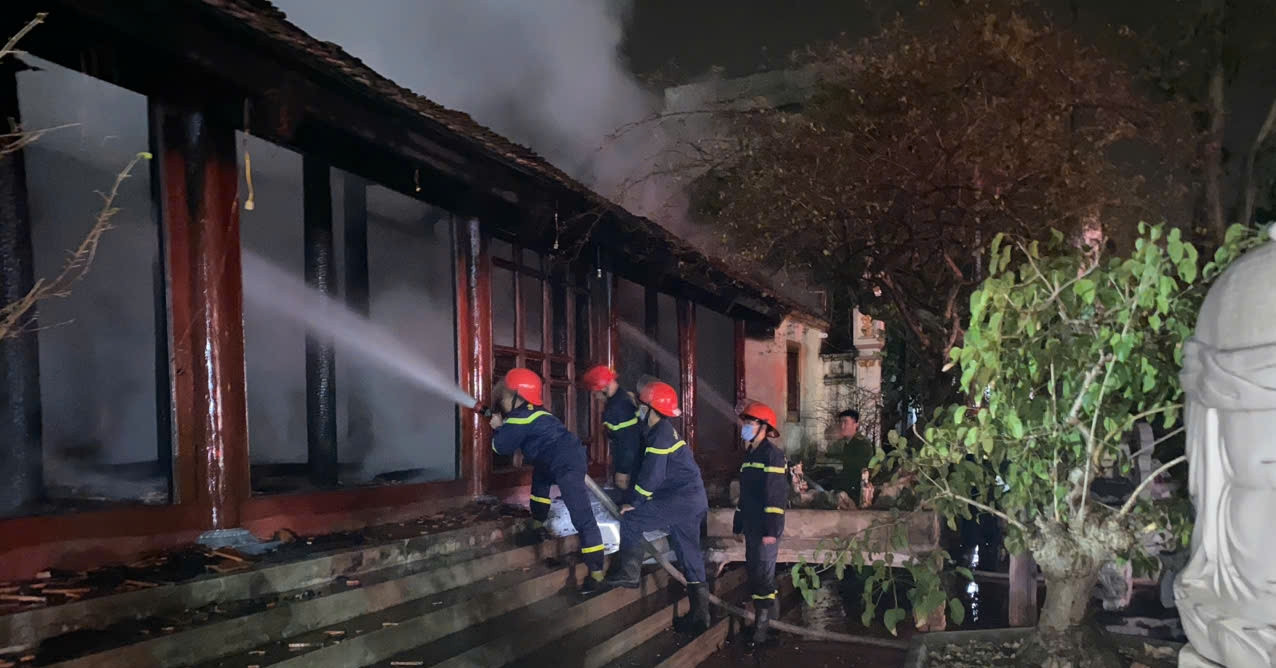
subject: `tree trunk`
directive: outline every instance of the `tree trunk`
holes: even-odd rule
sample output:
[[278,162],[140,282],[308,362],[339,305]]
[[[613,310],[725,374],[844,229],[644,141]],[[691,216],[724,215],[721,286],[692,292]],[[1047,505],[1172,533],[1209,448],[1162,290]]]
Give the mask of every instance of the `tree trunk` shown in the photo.
[[1241,209],[1236,222],[1247,225],[1252,224],[1257,196],[1257,185],[1254,180],[1255,165],[1257,156],[1266,140],[1276,125],[1276,99],[1272,99],[1263,122],[1246,156],[1243,175],[1242,198]]
[[1036,632],[1025,641],[1016,658],[1020,666],[1059,668],[1120,668],[1122,664],[1115,647],[1103,632],[1085,620],[1088,604],[1099,574],[1099,566],[1088,566],[1084,569],[1059,572],[1043,568],[1046,579],[1046,596]]
[[1046,595],[1038,626],[1042,630],[1054,632],[1062,632],[1083,623],[1091,593],[1098,579],[1099,569],[1095,568],[1090,572],[1082,573],[1052,574],[1046,571]]
[[1226,225],[1222,191],[1223,181],[1222,149],[1225,127],[1225,103],[1224,96],[1225,78],[1224,65],[1222,60],[1224,3],[1220,0],[1203,0],[1203,10],[1208,14],[1210,22],[1210,43],[1211,72],[1208,82],[1208,110],[1209,124],[1203,154],[1207,221],[1210,232],[1220,245],[1225,237]]

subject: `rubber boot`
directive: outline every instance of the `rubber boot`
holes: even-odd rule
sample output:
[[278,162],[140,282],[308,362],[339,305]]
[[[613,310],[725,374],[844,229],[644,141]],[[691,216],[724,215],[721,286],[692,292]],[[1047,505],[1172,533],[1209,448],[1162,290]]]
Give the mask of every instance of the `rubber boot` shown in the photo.
[[641,578],[642,556],[641,548],[628,547],[622,543],[621,548],[617,555],[618,561],[615,570],[605,578],[604,584],[610,587],[616,587],[636,589],[640,586]]
[[601,571],[591,571],[585,578],[579,590],[581,596],[587,597],[606,590],[607,586],[604,583],[605,572]]
[[529,526],[515,536],[515,543],[517,546],[524,547],[536,545],[550,538],[549,532],[545,529],[543,523],[534,520]]
[[690,607],[687,615],[676,617],[673,624],[674,632],[697,636],[707,631],[710,625],[709,600],[709,594],[708,587],[702,583],[687,584]]
[[755,622],[751,636],[747,644],[749,650],[768,645],[770,639],[768,633],[770,621],[774,614],[775,600],[756,600],[754,604],[755,610]]

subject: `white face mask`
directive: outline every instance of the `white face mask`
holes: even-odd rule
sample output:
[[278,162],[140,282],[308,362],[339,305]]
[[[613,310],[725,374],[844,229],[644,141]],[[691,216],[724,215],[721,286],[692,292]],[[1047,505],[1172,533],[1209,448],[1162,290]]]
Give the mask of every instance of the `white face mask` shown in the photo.
[[751,424],[742,425],[741,432],[741,436],[744,441],[748,442],[752,442],[758,433],[758,426]]
[[644,421],[647,419],[649,412],[649,406],[643,405],[638,408],[638,416],[640,420]]

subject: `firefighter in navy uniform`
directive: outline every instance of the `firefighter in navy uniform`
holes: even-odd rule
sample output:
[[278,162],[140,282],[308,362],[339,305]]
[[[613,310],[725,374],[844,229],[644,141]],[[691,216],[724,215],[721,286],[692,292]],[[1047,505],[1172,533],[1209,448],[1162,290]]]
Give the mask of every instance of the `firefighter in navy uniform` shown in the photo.
[[609,585],[636,589],[640,584],[644,532],[658,530],[667,532],[687,584],[690,612],[676,619],[673,627],[680,633],[700,634],[707,630],[710,622],[708,593],[703,555],[700,548],[700,534],[708,509],[707,497],[699,468],[690,447],[681,439],[669,418],[680,416],[677,393],[670,385],[654,381],[641,389],[639,399],[646,412],[647,434],[641,465],[633,486],[633,504],[621,506],[621,540],[617,571],[606,578]]
[[630,393],[619,388],[617,372],[607,366],[599,365],[587,370],[582,379],[587,389],[599,395],[605,402],[602,419],[606,431],[613,466],[615,487],[622,491],[619,502],[628,502],[631,478],[637,472],[642,453],[642,428],[639,422],[636,398]]
[[754,401],[740,415],[742,438],[748,448],[740,469],[740,493],[739,506],[734,516],[733,534],[743,534],[746,545],[746,564],[756,620],[750,644],[755,646],[766,642],[769,623],[777,614],[775,572],[779,543],[784,527],[784,517],[789,489],[786,458],[783,450],[768,439],[780,437],[775,412],[765,405]]
[[514,368],[507,373],[495,392],[501,410],[492,415],[493,451],[507,457],[521,449],[525,460],[533,465],[530,507],[533,519],[533,540],[540,540],[547,534],[543,528],[551,503],[549,496],[552,485],[557,484],[573,525],[577,531],[583,560],[590,572],[581,589],[582,593],[589,594],[599,591],[604,577],[604,547],[584,479],[587,474],[587,461],[585,447],[557,418],[542,408],[542,380],[533,372],[524,368]]

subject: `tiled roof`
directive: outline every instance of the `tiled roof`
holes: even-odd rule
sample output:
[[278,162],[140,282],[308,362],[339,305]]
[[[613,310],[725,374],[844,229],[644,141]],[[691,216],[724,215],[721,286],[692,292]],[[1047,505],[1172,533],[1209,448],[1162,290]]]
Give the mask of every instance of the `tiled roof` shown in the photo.
[[337,45],[313,37],[287,20],[286,14],[267,0],[195,0],[291,51],[301,63],[322,70],[372,98],[380,98],[447,130],[458,138],[473,143],[476,148],[551,184],[581,196],[593,206],[608,213],[612,223],[639,234],[677,259],[679,277],[696,282],[729,283],[781,308],[818,321],[808,307],[780,294],[756,280],[742,276],[719,260],[708,257],[654,221],[634,215],[571,177],[528,148],[515,143],[476,122],[467,114],[446,108],[384,77]]

